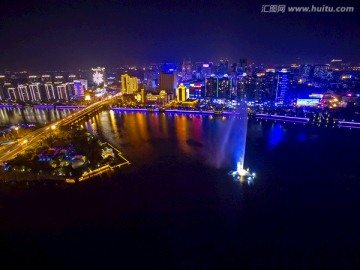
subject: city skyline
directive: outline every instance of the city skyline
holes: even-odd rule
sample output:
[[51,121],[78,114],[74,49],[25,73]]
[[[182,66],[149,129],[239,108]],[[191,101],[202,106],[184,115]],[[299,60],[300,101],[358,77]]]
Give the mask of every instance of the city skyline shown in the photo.
[[[181,62],[183,58],[190,58],[194,61],[214,60],[224,58],[232,59],[247,58],[252,62],[268,64],[273,63],[281,64],[292,63],[324,63],[330,59],[337,58],[356,62],[360,61],[359,49],[360,35],[357,25],[357,7],[349,1],[341,2],[342,6],[354,6],[354,13],[318,13],[314,14],[298,13],[261,13],[262,6],[268,4],[279,4],[290,5],[289,1],[274,3],[263,1],[256,3],[237,1],[201,1],[196,3],[158,1],[149,5],[140,1],[76,1],[76,3],[68,1],[49,1],[44,4],[37,1],[26,2],[18,1],[5,1],[3,10],[9,11],[2,16],[1,32],[5,41],[1,45],[0,68],[15,69],[32,69],[36,70],[78,68],[97,66],[118,66],[126,64],[139,64],[157,62]],[[303,1],[290,4],[299,6],[324,5],[318,1]],[[329,1],[326,6],[340,6],[340,4]]]

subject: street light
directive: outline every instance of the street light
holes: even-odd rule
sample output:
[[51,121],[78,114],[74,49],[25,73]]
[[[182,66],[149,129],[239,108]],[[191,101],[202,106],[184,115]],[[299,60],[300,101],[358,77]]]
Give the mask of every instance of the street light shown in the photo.
[[15,129],[17,132],[17,137],[19,137],[19,127],[15,127]]

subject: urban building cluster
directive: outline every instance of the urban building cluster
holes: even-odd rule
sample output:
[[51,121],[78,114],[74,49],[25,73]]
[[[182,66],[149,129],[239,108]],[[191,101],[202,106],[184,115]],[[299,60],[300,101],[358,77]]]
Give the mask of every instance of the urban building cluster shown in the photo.
[[250,105],[266,105],[285,106],[289,105],[306,106],[343,107],[357,105],[360,91],[360,65],[355,65],[336,59],[324,64],[314,64],[268,65],[250,63],[243,58],[233,63],[227,59],[223,59],[218,62],[193,62],[189,59],[184,59],[182,63],[168,63],[152,64],[145,66],[124,66],[119,68],[107,69],[100,67],[74,72],[50,72],[39,74],[34,74],[26,71],[18,72],[5,71],[0,77],[0,97],[1,101],[24,102],[49,102],[93,99],[108,94],[121,92],[125,96],[129,96],[138,102],[164,104],[173,100],[180,102],[205,99],[217,104],[225,104],[230,101],[245,101]]

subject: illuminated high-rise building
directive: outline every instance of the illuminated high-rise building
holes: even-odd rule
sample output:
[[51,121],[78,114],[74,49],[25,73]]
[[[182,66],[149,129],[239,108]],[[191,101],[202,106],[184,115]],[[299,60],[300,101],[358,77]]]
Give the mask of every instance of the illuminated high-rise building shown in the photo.
[[84,90],[83,86],[80,81],[75,80],[73,83],[74,91],[74,96],[81,97],[85,96],[84,95]]
[[6,99],[6,95],[7,97],[4,84],[6,80],[6,76],[4,75],[0,75],[0,100],[2,100]]
[[207,78],[206,77],[205,84],[205,95],[206,97],[210,97],[212,98],[217,97],[218,79],[215,75],[213,75]]
[[72,86],[73,84],[73,90],[72,94],[76,97],[81,97],[81,98],[85,96],[85,92],[87,89],[87,80],[74,80]]
[[51,83],[52,81],[52,77],[48,74],[45,74],[41,75],[41,82],[46,83]]
[[61,100],[68,100],[69,98],[67,87],[67,84],[61,84],[56,86],[58,97]]
[[138,79],[135,77],[131,77],[127,74],[123,74],[125,75],[121,75],[121,90],[123,94],[133,94],[137,92],[138,90]]
[[275,99],[276,104],[281,105],[285,105],[286,103],[287,93],[289,86],[289,75],[287,70],[286,69],[282,69],[278,74],[277,87]]
[[40,77],[39,77],[35,75],[31,75],[29,76],[28,77],[28,82],[31,83],[39,83],[40,81]]
[[63,75],[56,75],[54,79],[54,84],[58,85],[61,84],[65,83],[65,80]]
[[329,72],[329,65],[314,65],[314,78],[317,78],[324,79],[328,78]]
[[145,103],[146,99],[146,96],[145,89],[141,89],[141,102],[144,103]]
[[186,81],[192,79],[192,70],[191,59],[184,59],[183,61],[181,74],[183,82],[184,81]]
[[167,94],[171,96],[173,96],[175,92],[177,86],[177,82],[176,71],[172,70],[168,70],[170,71],[164,71],[160,72],[159,77],[159,89],[162,90],[166,91]]
[[195,83],[189,84],[189,97],[194,98],[198,98],[205,97],[205,87],[203,82],[199,83]]
[[106,89],[107,85],[106,83],[106,79],[105,68],[103,67],[98,67],[96,68],[92,68],[92,80],[96,87],[96,89]]
[[75,82],[73,81],[77,80],[77,76],[74,74],[70,74],[68,77],[68,82]]
[[179,101],[186,101],[189,97],[189,89],[188,89],[183,85],[181,84],[177,87],[176,92],[176,100]]
[[201,72],[202,78],[205,78],[210,76],[211,74],[212,67],[212,63],[203,63],[201,68]]
[[312,80],[314,72],[314,67],[311,65],[302,65],[300,68],[300,76],[303,82],[306,82]]
[[38,83],[34,83],[36,84],[30,84],[29,87],[30,97],[32,101],[40,101],[42,100],[40,92],[40,84]]
[[247,65],[247,60],[246,58],[243,58],[239,59],[239,61],[236,66],[236,72],[241,74],[246,72],[247,70],[246,71]]
[[84,91],[87,91],[88,89],[88,81],[84,79],[81,79],[79,80],[82,85],[84,89]]
[[245,92],[246,86],[245,88],[246,81],[246,77],[244,76],[238,76],[236,80],[236,98],[239,100],[245,100],[247,99],[246,90]]
[[[0,85],[1,96],[2,100],[6,100],[8,99],[15,100],[19,99],[18,96],[18,92],[12,83],[7,80],[8,79],[4,76],[1,81],[3,82]],[[12,89],[10,90],[11,96],[10,98],[9,89]]]
[[216,70],[216,75],[223,76],[221,75],[229,74],[229,61],[226,59],[221,59]]
[[30,101],[30,98],[27,87],[26,85],[18,85],[18,95],[21,101],[27,102],[25,101]]
[[229,75],[226,75],[222,76],[211,76],[207,78],[206,77],[205,88],[205,93],[206,97],[216,98],[223,99],[230,99],[233,97],[232,90],[232,79]]
[[45,88],[45,91],[47,100],[55,100],[56,98],[54,85],[50,83],[46,83],[44,84]]
[[8,95],[9,99],[14,101],[19,99],[19,97],[14,87],[9,87],[8,89],[7,87],[8,93]]

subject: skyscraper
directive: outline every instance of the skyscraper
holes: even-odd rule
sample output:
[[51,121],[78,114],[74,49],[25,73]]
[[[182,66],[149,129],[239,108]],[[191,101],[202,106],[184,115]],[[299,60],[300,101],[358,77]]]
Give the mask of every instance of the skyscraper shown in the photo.
[[232,92],[232,79],[230,76],[226,75],[224,76],[211,76],[207,78],[206,77],[205,88],[205,96],[208,97],[212,98],[229,99],[233,97]]
[[182,68],[181,77],[182,75],[182,80],[185,81],[192,79],[192,70],[191,59],[184,59],[183,61]]
[[124,94],[133,94],[137,92],[138,90],[138,81],[137,77],[131,77],[127,74],[123,74],[125,75],[121,75],[121,92]]
[[314,65],[314,78],[326,79],[328,77],[329,73],[329,65]]
[[20,100],[25,102],[30,100],[30,97],[28,92],[27,87],[26,85],[20,85],[22,84],[18,85],[18,95],[20,98]]
[[312,80],[314,72],[314,67],[311,65],[302,65],[300,68],[300,75],[303,82],[306,82]]
[[7,87],[9,99],[14,101],[19,99],[19,97],[15,89],[15,87],[9,87],[8,89]]
[[238,60],[240,61],[239,62],[236,67],[236,72],[241,74],[245,72],[246,72],[247,64],[247,59],[243,58],[242,58]]
[[218,66],[216,71],[216,75],[223,76],[221,75],[229,74],[229,61],[226,59],[221,59]]
[[177,80],[176,73],[175,71],[171,71],[165,72],[167,71],[161,71],[159,75],[159,90],[165,90],[167,94],[171,96],[172,97],[174,96],[177,85]]
[[56,86],[57,90],[57,93],[60,100],[68,100],[69,98],[67,88],[67,84],[60,84],[62,85],[58,85]]
[[6,80],[6,79],[5,75],[0,75],[0,100],[2,100],[6,99],[5,87],[4,84]]
[[41,101],[42,99],[40,92],[40,84],[38,83],[34,83],[29,85],[30,95],[32,101]]
[[288,83],[288,73],[286,69],[282,69],[278,74],[277,87],[275,100],[276,104],[281,105],[287,104],[286,103],[287,91],[289,86]]
[[55,89],[53,84],[49,83],[45,83],[44,85],[45,87],[45,91],[47,100],[55,100],[56,98]]
[[85,93],[85,87],[80,80],[74,80],[73,84],[74,88],[74,95],[77,97],[84,97]]

